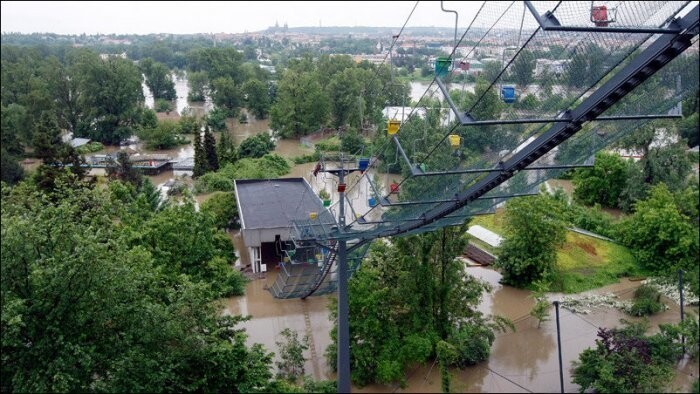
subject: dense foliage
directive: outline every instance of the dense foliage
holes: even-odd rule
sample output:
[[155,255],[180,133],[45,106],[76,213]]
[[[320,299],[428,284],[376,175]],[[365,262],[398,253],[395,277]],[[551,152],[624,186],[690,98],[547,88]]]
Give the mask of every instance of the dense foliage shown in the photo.
[[[464,247],[466,242],[460,229],[446,229],[418,236],[396,239],[389,243],[375,243],[361,268],[350,280],[349,296],[351,344],[351,364],[352,380],[357,384],[405,382],[405,370],[407,366],[436,356],[439,341],[447,341],[455,351],[448,364],[462,366],[475,364],[488,358],[495,330],[504,328],[502,319],[489,320],[476,309],[482,293],[489,288],[487,284],[466,274],[461,263],[454,259]],[[336,349],[332,343],[327,352],[327,360],[335,367]],[[335,317],[335,307],[330,312]],[[331,335],[335,338],[335,328]]]
[[259,158],[269,153],[275,149],[275,142],[265,133],[261,133],[247,138],[240,143],[238,153],[238,157],[243,158]]
[[556,254],[556,248],[563,243],[565,234],[565,226],[557,205],[550,197],[540,195],[531,197],[526,197],[510,200],[506,207],[506,236],[500,247],[499,257],[496,264],[502,271],[503,277],[502,282],[516,286],[526,286],[537,280],[550,278],[555,272]]
[[271,356],[258,345],[247,347],[245,334],[235,327],[242,318],[220,316],[212,299],[217,295],[242,292],[242,278],[229,268],[233,251],[230,241],[214,229],[206,215],[195,212],[191,203],[153,212],[143,196],[126,184],[112,183],[108,189],[94,189],[79,183],[73,188],[59,181],[57,187],[47,194],[26,181],[11,190],[3,185],[2,194],[2,391],[249,391],[267,386],[270,376]]
[[[634,214],[621,223],[620,236],[621,240],[632,249],[639,262],[645,267],[660,274],[674,274],[678,268],[694,273],[689,278],[697,293],[697,282],[698,262],[700,258],[699,236],[697,224],[697,214],[689,217],[685,211],[690,210],[697,212],[697,200],[689,207],[685,208],[663,184],[651,189],[649,198],[636,204]],[[679,200],[691,202],[685,198]]]
[[663,392],[673,375],[674,364],[682,356],[682,346],[680,342],[680,334],[688,330],[685,326],[660,325],[661,332],[651,336],[645,336],[646,326],[642,324],[633,324],[621,329],[599,329],[596,347],[584,350],[574,362],[573,382],[579,385],[581,393],[592,390],[603,393]]

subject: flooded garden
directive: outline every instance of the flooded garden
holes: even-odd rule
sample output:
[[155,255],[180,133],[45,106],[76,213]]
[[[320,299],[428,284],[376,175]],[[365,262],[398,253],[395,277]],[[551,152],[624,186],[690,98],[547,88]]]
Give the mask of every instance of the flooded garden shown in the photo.
[[[508,318],[515,324],[516,330],[497,334],[487,361],[464,369],[452,368],[452,390],[459,392],[559,392],[559,370],[556,325],[552,306],[549,320],[540,325],[529,313],[535,302],[531,292],[500,284],[501,275],[492,268],[465,265],[465,272],[490,284],[493,290],[483,296],[478,309],[486,315],[496,315]],[[318,380],[335,378],[323,354],[331,342],[330,333],[333,326],[328,309],[332,296],[323,296],[286,300],[275,299],[267,289],[276,280],[276,271],[271,271],[247,283],[245,295],[223,299],[223,314],[250,316],[242,325],[246,330],[249,344],[260,343],[271,351],[278,352],[277,344],[282,330],[289,328],[310,339],[305,365],[306,374]],[[592,307],[589,314],[576,313],[561,307],[560,315],[564,385],[567,392],[577,391],[579,387],[571,382],[571,364],[584,349],[594,346],[599,328],[621,326],[620,319],[636,320],[618,309],[610,307]],[[441,392],[440,368],[433,362],[408,369],[405,387],[374,384],[352,389],[359,392]],[[356,186],[348,190],[347,198],[360,215],[370,210],[368,178],[374,178],[385,191],[395,178],[386,174],[375,174],[370,170],[361,182],[356,182],[358,174],[352,174],[347,184]],[[337,179],[323,174],[311,175],[316,163],[294,164],[286,177],[303,177],[316,193],[325,189],[333,202],[338,202]],[[212,110],[212,102],[187,103],[188,85],[185,77],[174,77],[177,96],[175,110],[168,114],[159,114],[159,118],[177,119],[186,111],[200,117]],[[136,155],[159,155],[179,160],[194,157],[193,142],[169,150],[150,150],[137,141],[128,145],[107,147],[96,154],[109,154],[123,150]],[[248,114],[248,123],[240,123],[237,118],[226,121],[237,145],[250,136],[271,132],[268,119],[259,120]],[[669,391],[689,391],[692,383],[698,377],[698,362],[685,359],[679,363]],[[618,283],[584,293],[595,295],[610,295],[620,301],[629,300],[640,282],[623,279]],[[288,159],[312,153],[313,149],[294,139],[276,141],[275,153]],[[649,321],[653,332],[661,323],[678,323],[680,314],[678,303],[665,298],[668,309],[651,317]],[[191,184],[191,173],[170,170],[147,176],[157,188],[165,191],[178,176]],[[239,231],[230,231],[229,235],[237,253],[237,266],[250,266],[250,258]],[[423,83],[411,83],[412,100],[417,100],[428,85]],[[573,189],[570,181],[553,180],[551,186],[562,187],[570,196]],[[563,294],[550,293],[546,296],[550,302],[565,299]],[[147,107],[153,108],[153,97],[144,85]],[[212,193],[195,195],[196,204],[202,204]],[[698,314],[696,306],[689,309]]]
[[[516,330],[497,334],[488,361],[464,369],[452,368],[452,389],[456,392],[559,392],[559,373],[556,330],[553,305],[549,321],[543,322],[539,328],[536,320],[529,314],[534,302],[530,291],[499,284],[501,275],[491,268],[465,265],[466,272],[489,283],[494,290],[483,295],[479,310],[487,315],[498,315],[509,318],[515,324]],[[278,352],[276,342],[280,339],[279,333],[287,327],[309,337],[311,346],[306,355],[305,373],[315,379],[333,379],[334,375],[326,363],[324,352],[331,341],[329,333],[333,325],[329,318],[328,305],[332,296],[324,296],[287,300],[274,299],[266,288],[274,282],[276,273],[272,271],[262,278],[248,282],[245,295],[223,300],[224,313],[250,315],[251,319],[242,325],[247,331],[249,344],[262,343],[268,349]],[[578,391],[578,387],[571,382],[571,364],[584,349],[594,346],[599,328],[621,326],[620,319],[639,320],[611,307],[600,306],[592,308],[587,314],[574,313],[561,306],[560,316],[565,392]],[[436,362],[415,366],[407,372],[406,387],[374,384],[363,387],[352,387],[355,392],[441,392],[441,376]],[[698,362],[686,358],[679,363],[669,391],[689,391],[691,383],[698,377]],[[618,283],[588,292],[582,295],[609,295],[621,301],[630,300],[635,290],[642,282],[623,279]],[[679,322],[679,305],[668,299],[664,299],[668,309],[649,318],[653,332],[659,324]],[[549,293],[549,301],[565,299],[563,294]],[[697,313],[697,307],[692,307],[693,312]]]

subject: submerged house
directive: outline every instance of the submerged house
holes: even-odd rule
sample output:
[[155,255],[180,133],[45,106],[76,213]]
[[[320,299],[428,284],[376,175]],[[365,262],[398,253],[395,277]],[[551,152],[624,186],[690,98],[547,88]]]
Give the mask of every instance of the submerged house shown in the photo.
[[253,272],[264,272],[277,266],[283,257],[283,250],[289,248],[290,238],[290,228],[294,219],[308,219],[311,213],[318,213],[324,210],[323,203],[304,178],[281,178],[274,179],[235,180],[234,184],[241,225],[241,232],[244,243],[248,250]]

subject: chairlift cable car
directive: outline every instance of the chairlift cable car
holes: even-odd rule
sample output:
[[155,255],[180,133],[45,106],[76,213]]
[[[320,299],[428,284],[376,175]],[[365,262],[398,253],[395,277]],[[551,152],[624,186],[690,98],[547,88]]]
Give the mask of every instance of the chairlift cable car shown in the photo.
[[596,6],[594,1],[591,1],[590,17],[590,21],[594,23],[596,27],[608,27],[610,23],[616,22],[616,17],[617,7],[612,7],[608,8],[605,4]]
[[[501,83],[499,87],[499,93],[501,98],[504,103],[509,104],[514,103],[517,99],[517,92],[515,86],[510,84],[506,85]],[[526,9],[525,5],[523,5],[523,12],[519,31],[517,44],[515,48],[516,52],[520,48],[520,44],[522,36],[522,32],[524,24],[524,20]],[[506,60],[506,53],[510,47],[505,47],[503,53],[503,68],[507,67]]]

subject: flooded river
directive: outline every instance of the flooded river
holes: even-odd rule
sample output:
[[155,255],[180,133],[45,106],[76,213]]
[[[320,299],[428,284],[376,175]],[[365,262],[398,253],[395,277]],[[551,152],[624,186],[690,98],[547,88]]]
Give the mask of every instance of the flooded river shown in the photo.
[[[534,301],[529,297],[530,292],[499,284],[500,274],[490,268],[469,267],[467,272],[492,284],[493,292],[485,295],[479,307],[484,314],[496,314],[510,318],[516,324],[516,332],[498,333],[489,360],[476,366],[463,369],[452,368],[452,391],[460,392],[559,392],[559,374],[554,310],[550,311],[552,321],[545,322],[537,329],[537,321],[528,315]],[[291,328],[302,336],[308,333],[313,344],[313,352],[307,352],[306,373],[316,379],[333,377],[326,364],[323,352],[330,342],[329,332],[332,326],[328,318],[327,304],[330,296],[312,297],[306,300],[278,300],[271,297],[265,286],[273,283],[276,275],[272,271],[266,278],[252,281],[247,286],[245,296],[226,299],[224,313],[252,315],[252,319],[244,324],[249,336],[249,343],[261,343],[272,351],[278,351],[275,342],[283,328]],[[588,315],[574,314],[564,309],[560,309],[560,316],[565,388],[567,392],[578,391],[578,387],[571,383],[570,369],[572,363],[584,349],[594,346],[598,327],[620,326],[620,318],[635,320],[616,309],[601,308]],[[352,390],[358,392],[441,392],[439,367],[430,363],[412,368],[407,373],[407,386],[403,389],[396,386],[374,384]],[[692,382],[697,378],[698,362],[682,362],[670,389],[674,391],[688,391]],[[596,293],[614,293],[622,299],[630,299],[634,289],[641,284],[624,279],[620,282],[594,291]],[[660,323],[678,322],[679,318],[679,307],[668,302],[670,309],[649,319],[654,328]],[[562,295],[550,294],[550,300],[560,299]]]

